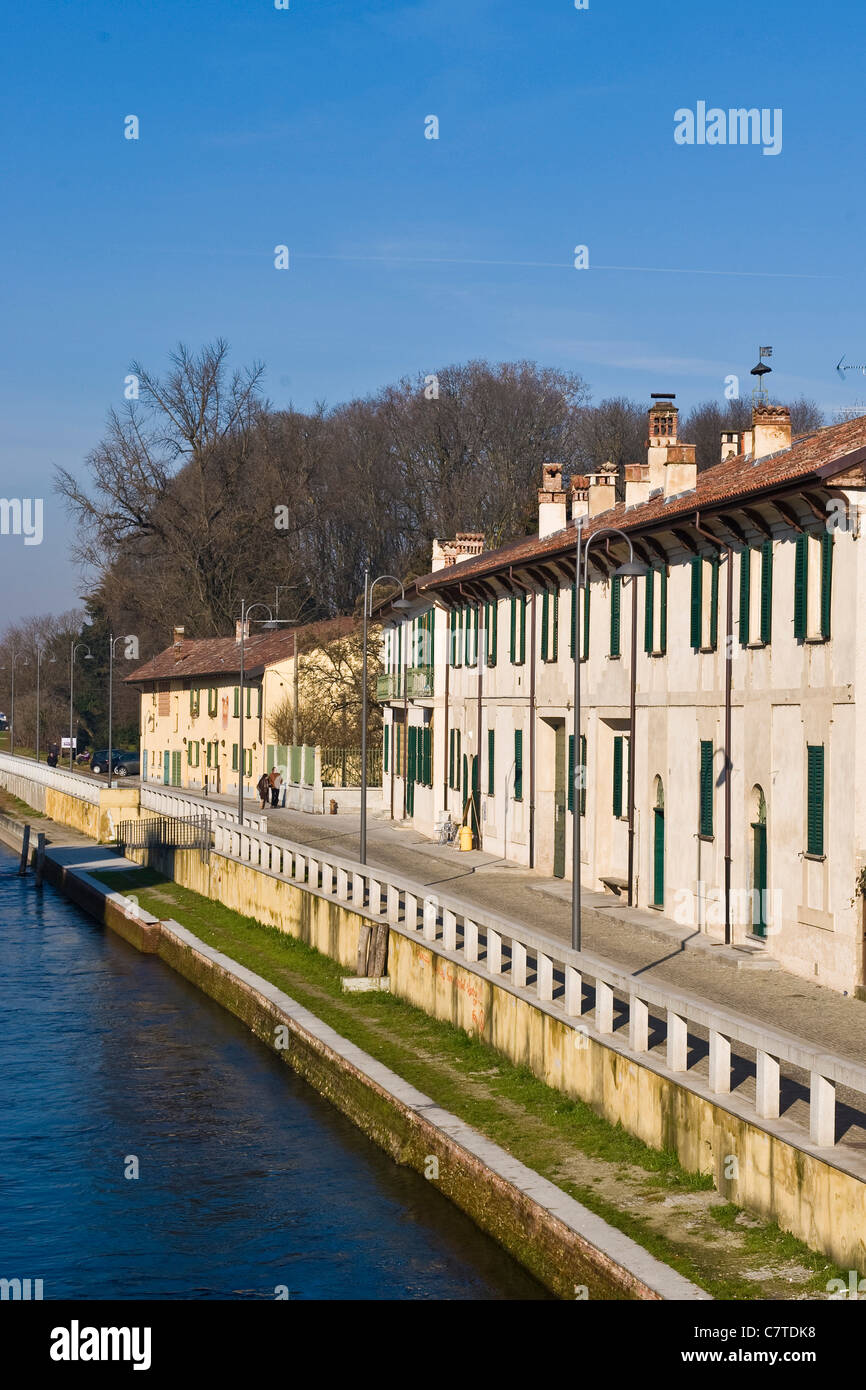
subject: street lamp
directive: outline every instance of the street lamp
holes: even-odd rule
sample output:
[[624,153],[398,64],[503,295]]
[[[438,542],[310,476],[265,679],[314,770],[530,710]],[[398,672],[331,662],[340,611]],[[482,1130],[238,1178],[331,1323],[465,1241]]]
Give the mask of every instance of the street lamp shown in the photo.
[[126,640],[122,634],[116,637],[109,633],[109,695],[108,718],[108,748],[107,752],[108,764],[107,772],[108,776],[108,789],[112,789],[113,757],[113,666],[115,648],[117,643]]
[[629,560],[614,572],[617,577],[638,577],[647,573],[647,567],[634,559],[632,542],[626,533],[616,527],[605,527],[592,534],[584,546],[583,541],[583,529],[586,518],[576,518],[575,630],[574,675],[574,724],[575,780],[572,820],[573,827],[572,864],[572,950],[581,950],[582,928],[580,872],[581,837],[580,793],[584,786],[586,774],[585,767],[580,761],[581,691],[581,636],[578,625],[577,600],[582,586],[587,580],[588,553],[594,541],[604,535],[615,534],[625,540],[629,548]]
[[[39,763],[40,741],[40,684],[41,664],[45,654],[46,648],[35,648],[37,671],[36,696],[36,726],[35,749],[35,760]],[[49,664],[55,663],[56,658],[52,655],[49,659]]]
[[239,722],[238,801],[238,824],[243,827],[244,819],[243,796],[244,764],[244,689],[245,627],[251,612],[257,607],[263,607],[268,614],[267,620],[255,620],[267,630],[273,630],[282,625],[293,625],[297,619],[283,620],[275,618],[269,606],[263,603],[255,603],[248,606],[242,598],[241,603],[240,638]]
[[[1,669],[5,670],[9,669],[11,673],[11,697],[10,720],[10,745],[9,747],[10,755],[14,755],[14,716],[15,694],[15,667],[21,654],[14,650],[11,654],[8,665],[4,665]],[[28,658],[23,658],[20,664],[25,665],[30,664]]]
[[401,581],[395,576],[387,574],[380,575],[370,585],[369,580],[369,568],[365,565],[364,576],[364,594],[362,652],[362,720],[361,743],[361,794],[360,849],[359,856],[361,864],[366,864],[367,844],[367,732],[368,710],[367,675],[367,644],[368,614],[372,616],[372,598],[374,589],[379,583],[389,580],[399,585],[402,597],[393,601],[392,608],[407,609],[412,606],[405,596],[405,589]]
[[73,698],[74,676],[74,662],[77,652],[83,648],[86,652],[84,659],[92,661],[93,657],[89,648],[83,643],[75,643],[73,640],[70,644],[70,695],[69,742],[69,749],[70,771],[73,766],[73,758],[76,741],[73,732]]

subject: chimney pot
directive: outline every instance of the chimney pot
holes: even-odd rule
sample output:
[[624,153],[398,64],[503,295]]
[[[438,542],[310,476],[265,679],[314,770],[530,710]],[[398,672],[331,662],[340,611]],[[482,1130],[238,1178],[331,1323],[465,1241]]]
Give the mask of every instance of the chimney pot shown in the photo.
[[173,644],[176,646],[180,646],[183,640],[185,629],[183,625],[176,625],[173,629]]
[[637,505],[648,500],[650,491],[649,472],[649,465],[637,463],[625,465],[625,503],[626,507]]
[[588,500],[588,516],[593,517],[614,507],[616,501],[615,490],[616,474],[610,471],[604,471],[589,475]]
[[567,523],[567,503],[566,494],[562,487],[562,473],[561,464],[543,464],[542,475],[542,486],[538,492],[539,511],[538,516],[538,538],[542,539],[564,529]]
[[789,448],[791,444],[791,424],[790,411],[787,407],[762,404],[753,406],[752,417],[753,456],[755,461],[782,450]]

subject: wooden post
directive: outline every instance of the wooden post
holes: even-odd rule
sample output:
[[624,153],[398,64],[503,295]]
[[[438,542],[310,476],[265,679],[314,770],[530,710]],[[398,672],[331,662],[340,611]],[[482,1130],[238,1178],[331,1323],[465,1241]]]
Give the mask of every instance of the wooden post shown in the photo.
[[46,840],[46,834],[43,832],[38,832],[37,837],[36,879],[37,884],[41,884],[43,878]]
[[24,825],[23,838],[20,863],[18,872],[19,876],[24,876],[27,871],[29,859],[30,827],[29,823]]

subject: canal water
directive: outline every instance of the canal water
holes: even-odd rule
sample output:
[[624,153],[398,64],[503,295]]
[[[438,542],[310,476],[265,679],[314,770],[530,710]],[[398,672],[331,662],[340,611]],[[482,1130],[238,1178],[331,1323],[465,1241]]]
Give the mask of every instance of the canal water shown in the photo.
[[143,956],[50,889],[18,878],[16,857],[0,844],[0,1278],[43,1279],[44,1299],[272,1299],[280,1286],[294,1299],[539,1299],[547,1295],[529,1276],[418,1174],[396,1166],[236,1020],[153,957]]

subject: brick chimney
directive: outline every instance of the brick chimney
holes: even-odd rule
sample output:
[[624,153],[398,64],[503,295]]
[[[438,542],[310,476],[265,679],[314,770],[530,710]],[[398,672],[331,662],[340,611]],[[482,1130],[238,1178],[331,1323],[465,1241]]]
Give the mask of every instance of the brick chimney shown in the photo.
[[173,629],[173,646],[178,647],[183,643],[185,629],[183,625],[179,626],[175,625]]
[[675,404],[673,395],[658,395],[649,409],[648,418],[647,459],[649,473],[650,492],[664,488],[665,467],[668,457],[668,449],[677,444],[678,410]]
[[697,475],[696,458],[696,446],[692,444],[676,444],[667,448],[667,456],[664,466],[664,481],[663,485],[665,497],[675,496],[695,488]]
[[[241,621],[236,619],[236,628],[235,639],[236,645],[239,645],[241,641]],[[250,633],[250,625],[249,620],[246,620],[243,625],[244,629],[244,639],[245,643],[249,639]]]
[[481,554],[484,548],[484,533],[458,533],[454,539],[434,539],[432,547],[431,572],[450,566],[468,557]]
[[588,497],[589,479],[582,475],[573,475],[571,481],[571,514],[573,520],[588,515]]
[[542,466],[542,486],[538,492],[539,511],[538,528],[538,537],[541,539],[564,529],[567,523],[567,499],[562,484],[562,469],[560,464],[553,463]]
[[637,463],[625,465],[625,503],[626,507],[638,505],[648,500],[650,491],[649,474],[649,465]]
[[603,471],[589,475],[588,500],[588,517],[593,517],[614,507],[616,500],[616,474],[612,471]]
[[740,436],[738,432],[729,430],[721,430],[720,461],[724,462],[727,458],[737,456],[740,451]]
[[791,444],[791,423],[790,412],[788,407],[763,404],[753,406],[752,416],[753,434],[753,454],[755,461],[781,450],[789,448]]

